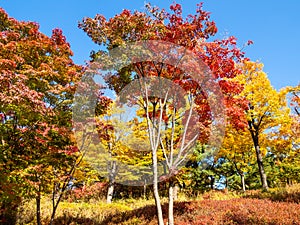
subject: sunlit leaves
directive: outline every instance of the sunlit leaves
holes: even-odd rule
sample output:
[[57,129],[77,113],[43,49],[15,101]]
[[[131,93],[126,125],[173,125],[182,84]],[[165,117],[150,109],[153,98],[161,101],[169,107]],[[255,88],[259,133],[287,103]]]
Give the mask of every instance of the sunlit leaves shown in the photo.
[[8,16],[4,10],[0,9],[0,91],[0,111],[1,115],[0,131],[0,157],[1,173],[5,171],[8,179],[1,179],[0,185],[2,190],[12,182],[24,196],[31,196],[39,192],[49,192],[54,182],[59,182],[68,173],[68,169],[72,162],[72,156],[77,150],[71,137],[71,113],[70,109],[77,81],[79,80],[82,68],[73,63],[71,58],[73,54],[60,29],[54,29],[50,38],[39,31],[39,24],[32,22],[20,22]]

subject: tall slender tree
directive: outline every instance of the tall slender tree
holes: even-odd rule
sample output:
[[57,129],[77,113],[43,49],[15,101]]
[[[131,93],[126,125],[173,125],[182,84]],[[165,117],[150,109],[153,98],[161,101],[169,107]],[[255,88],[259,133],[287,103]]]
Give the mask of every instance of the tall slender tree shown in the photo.
[[[149,13],[125,10],[112,18],[108,19],[101,15],[96,15],[95,18],[85,18],[79,25],[95,43],[104,46],[105,50],[91,53],[93,62],[101,59],[101,64],[111,68],[112,72],[103,76],[109,87],[118,94],[132,81],[143,81],[147,78],[152,77],[169,79],[191,95],[195,111],[201,116],[198,122],[206,129],[210,126],[212,117],[209,106],[207,96],[190,74],[164,62],[151,61],[137,62],[117,70],[113,72],[114,64],[120,61],[109,62],[106,58],[112,54],[111,49],[124,47],[129,42],[135,42],[151,40],[162,41],[166,43],[171,43],[175,46],[180,46],[194,53],[196,58],[207,64],[208,68],[212,71],[212,77],[213,83],[220,85],[222,92],[224,95],[228,108],[225,114],[230,111],[233,120],[239,117],[240,110],[232,110],[232,106],[236,104],[232,94],[238,91],[226,78],[235,77],[240,70],[234,65],[243,58],[243,53],[236,47],[236,38],[230,37],[225,39],[208,42],[208,39],[215,35],[217,29],[214,22],[210,20],[209,13],[203,10],[201,3],[197,7],[195,15],[190,15],[186,18],[183,18],[181,5],[177,4],[172,4],[169,12],[147,4],[146,7]],[[164,119],[164,114],[168,93],[164,91],[165,96],[161,96],[157,98],[150,98],[150,94],[144,98],[143,106],[148,123],[148,133],[150,140],[152,151],[153,174],[154,174],[153,186],[158,215],[158,224],[163,225],[163,218],[158,190],[157,155],[159,148],[163,149],[161,145],[161,130]],[[207,141],[209,134],[204,128],[198,137],[203,142]],[[169,208],[169,224],[174,224],[174,219],[172,213],[172,207]],[[176,58],[176,50],[170,52]],[[195,71],[200,68],[189,65]],[[175,168],[171,167],[169,171],[173,173]],[[170,195],[170,204],[174,200]],[[162,48],[161,53],[167,50]],[[156,45],[148,48],[159,47]],[[141,86],[146,84],[141,82]],[[173,110],[168,110],[169,114]]]

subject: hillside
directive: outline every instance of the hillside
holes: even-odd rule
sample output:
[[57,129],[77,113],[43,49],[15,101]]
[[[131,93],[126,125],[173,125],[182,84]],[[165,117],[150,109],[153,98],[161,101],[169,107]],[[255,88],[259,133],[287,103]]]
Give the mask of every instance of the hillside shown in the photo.
[[[182,196],[174,205],[175,224],[182,225],[217,225],[221,224],[258,225],[262,224],[283,225],[292,225],[300,224],[300,186],[296,185],[291,187],[278,189],[272,189],[268,192],[256,191],[249,191],[244,194],[240,194],[233,192],[211,191],[204,194],[193,200]],[[55,224],[60,225],[68,224],[105,225],[113,225],[120,224],[127,225],[131,224],[142,225],[157,225],[156,210],[153,200],[142,200],[128,199],[118,201],[109,205],[101,201],[95,202],[63,202],[60,206]],[[23,205],[23,211],[20,211],[19,218],[19,224],[34,224],[34,204]],[[49,202],[45,201],[43,204],[44,209],[48,207],[49,209],[44,211],[43,223],[46,223],[48,218],[46,214],[50,211]],[[163,206],[164,215],[167,215],[167,202]]]

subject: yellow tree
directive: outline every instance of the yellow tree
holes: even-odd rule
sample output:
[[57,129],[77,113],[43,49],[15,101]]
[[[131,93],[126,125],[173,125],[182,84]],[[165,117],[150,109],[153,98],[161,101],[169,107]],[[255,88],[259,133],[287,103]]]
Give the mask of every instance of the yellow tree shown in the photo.
[[266,133],[278,130],[279,129],[289,123],[289,109],[286,104],[286,102],[282,100],[280,93],[273,88],[265,72],[263,72],[263,64],[249,61],[244,61],[242,68],[242,73],[234,79],[242,84],[244,88],[240,95],[248,101],[248,106],[245,111],[246,118],[248,126],[248,130],[251,136],[256,153],[257,163],[259,169],[260,177],[263,189],[268,190],[267,176],[265,172],[263,160],[264,155],[261,149],[261,145],[263,137]]
[[299,118],[300,116],[300,83],[298,86],[294,87],[288,87],[287,89],[292,96],[291,101],[291,106],[293,109],[295,113]]
[[285,87],[280,91],[282,99],[285,101],[288,100],[291,111],[289,117],[285,120],[290,122],[279,128],[275,134],[273,132],[271,139],[273,148],[279,156],[277,162],[280,167],[281,171],[281,177],[285,179],[286,184],[291,184],[295,180],[299,180],[298,176],[300,169],[299,165],[300,159],[300,104],[300,85],[294,87]]
[[293,96],[291,103],[295,113],[295,115],[292,115],[293,123],[292,121],[292,125],[293,143],[292,141],[293,149],[293,153],[294,155],[292,160],[296,168],[297,168],[296,172],[296,176],[298,179],[298,183],[299,181],[299,175],[300,169],[300,124],[300,84],[292,90],[294,91],[292,92]]
[[135,182],[141,183],[140,177],[147,172],[147,164],[151,164],[150,149],[147,144],[147,140],[143,136],[144,131],[136,128],[134,121],[134,115],[132,115],[125,109],[117,105],[117,101],[113,101],[109,105],[105,114],[98,115],[96,118],[97,131],[99,135],[100,141],[97,143],[93,143],[86,155],[87,159],[92,166],[97,169],[100,175],[103,176],[108,177],[108,182],[107,203],[111,203],[113,197],[115,184],[118,182],[125,184],[132,184]]
[[240,176],[241,180],[241,186],[243,191],[247,190],[246,189],[245,180],[245,174],[251,170],[250,164],[254,164],[252,163],[255,162],[255,157],[253,153],[254,149],[252,139],[247,129],[238,129],[232,125],[228,125],[226,129],[226,133],[223,142],[222,146],[218,153],[217,158],[224,158],[228,160],[233,167],[236,173]]
[[292,93],[293,95],[291,103],[291,105],[293,108],[295,112],[295,116],[293,118],[293,127],[292,131],[294,132],[295,144],[297,149],[299,149],[300,147],[300,83],[298,86],[292,89]]

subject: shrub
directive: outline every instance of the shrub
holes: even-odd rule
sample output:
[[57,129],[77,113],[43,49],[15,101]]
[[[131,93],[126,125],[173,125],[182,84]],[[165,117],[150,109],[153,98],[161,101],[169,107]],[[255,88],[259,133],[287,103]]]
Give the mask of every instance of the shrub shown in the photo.
[[64,200],[66,200],[69,202],[88,202],[91,200],[95,201],[96,202],[105,199],[107,191],[107,183],[99,182],[97,182],[89,186],[84,186],[79,188],[79,187],[69,191],[65,194]]
[[233,199],[231,200],[223,200],[219,201],[215,200],[207,200],[191,203],[186,205],[186,212],[179,219],[185,221],[188,217],[190,223],[195,225],[206,224],[237,224],[241,225],[256,224],[299,224],[300,218],[300,210],[298,204],[286,203],[275,203],[268,200],[248,199]]
[[300,184],[296,184],[298,185],[288,186],[284,188],[276,188],[270,189],[266,192],[267,191],[263,191],[257,190],[247,191],[244,195],[245,198],[252,198],[265,199],[269,199],[273,201],[288,202],[296,203],[300,203]]
[[[298,204],[292,203],[287,203],[273,202],[269,200],[249,199],[233,199],[229,200],[206,200],[190,202],[177,202],[175,205],[174,217],[175,215],[175,224],[180,225],[217,225],[222,224],[227,225],[231,224],[242,225],[264,225],[268,224],[277,225],[295,225],[300,224],[300,209]],[[121,214],[112,215],[104,220],[101,224],[113,225],[114,224],[134,224],[139,218],[139,224],[146,224],[153,225],[157,224],[156,213],[156,209],[154,205],[152,205]],[[166,218],[167,212],[167,204],[164,204],[163,208],[163,212]]]

